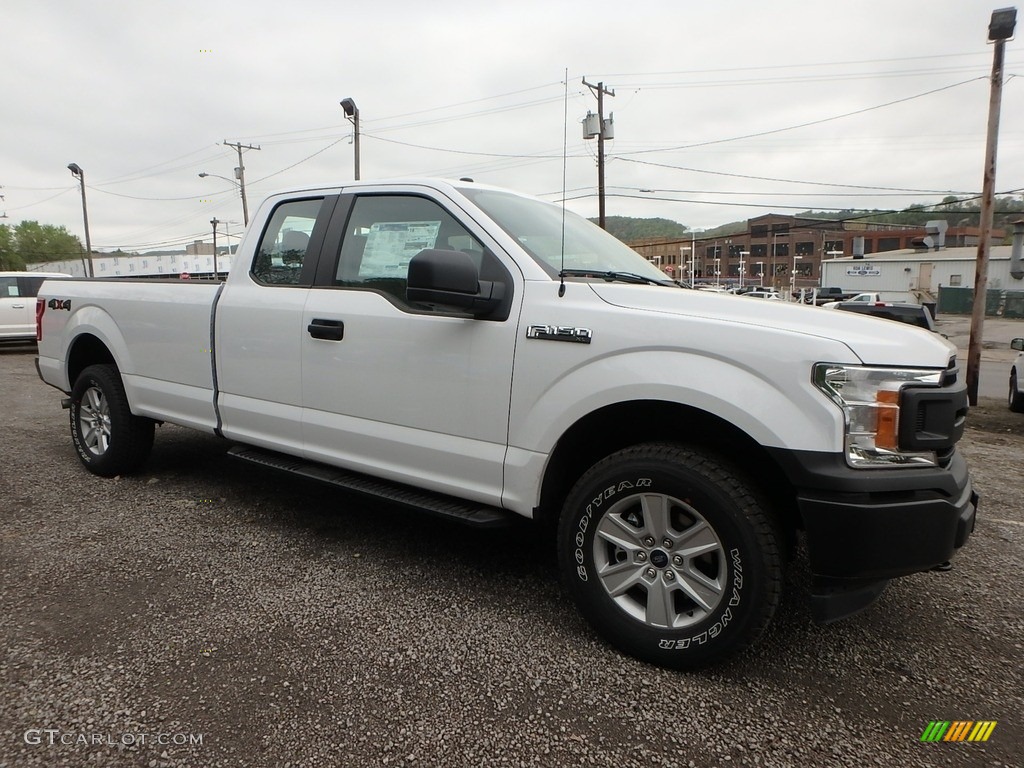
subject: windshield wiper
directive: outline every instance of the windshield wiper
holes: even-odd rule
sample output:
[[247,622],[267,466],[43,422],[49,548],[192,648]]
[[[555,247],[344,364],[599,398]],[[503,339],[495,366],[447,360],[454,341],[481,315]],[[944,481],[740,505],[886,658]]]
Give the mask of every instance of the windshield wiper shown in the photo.
[[583,269],[563,269],[559,277],[575,276],[599,278],[609,282],[616,281],[638,284],[646,284],[668,286],[677,286],[673,280],[660,280],[629,272],[609,270]]

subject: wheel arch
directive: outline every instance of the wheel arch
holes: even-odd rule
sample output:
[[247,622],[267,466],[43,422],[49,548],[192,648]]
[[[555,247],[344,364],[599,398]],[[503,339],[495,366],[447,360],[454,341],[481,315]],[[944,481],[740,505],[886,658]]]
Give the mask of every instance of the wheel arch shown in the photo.
[[556,525],[562,506],[572,487],[584,472],[604,457],[629,446],[651,442],[670,442],[711,449],[732,464],[756,486],[785,531],[786,539],[792,539],[799,524],[795,495],[782,469],[765,449],[741,429],[718,416],[696,408],[678,403],[654,400],[640,400],[607,405],[577,420],[559,439],[545,469],[539,506],[534,512],[534,517],[545,524]]
[[109,364],[118,367],[114,356],[105,343],[96,336],[90,333],[82,333],[74,339],[68,351],[66,366],[69,386],[73,388],[75,382],[83,370],[91,365],[98,364]]

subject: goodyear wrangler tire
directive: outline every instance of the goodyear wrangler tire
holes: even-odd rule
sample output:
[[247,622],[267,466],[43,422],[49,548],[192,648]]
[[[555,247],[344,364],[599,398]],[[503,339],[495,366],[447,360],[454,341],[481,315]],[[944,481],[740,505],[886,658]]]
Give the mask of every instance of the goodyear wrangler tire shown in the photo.
[[624,652],[657,665],[682,669],[711,664],[746,648],[761,636],[776,608],[781,594],[782,568],[777,529],[751,488],[723,461],[685,447],[667,444],[647,444],[620,451],[597,463],[577,482],[566,502],[559,524],[558,541],[560,570],[580,612],[605,639]]
[[131,412],[118,369],[112,365],[90,365],[78,375],[71,394],[70,419],[71,432],[76,453],[87,469],[97,475],[108,477],[130,473],[141,468],[149,456],[154,438],[154,422],[150,419],[134,416]]

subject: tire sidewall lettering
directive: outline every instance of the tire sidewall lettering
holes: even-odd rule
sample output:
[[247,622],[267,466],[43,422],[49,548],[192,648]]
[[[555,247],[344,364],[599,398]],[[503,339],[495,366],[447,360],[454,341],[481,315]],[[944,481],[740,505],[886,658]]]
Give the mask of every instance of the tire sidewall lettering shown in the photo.
[[[80,429],[81,405],[81,399],[74,401],[69,409],[71,424],[71,432],[74,446],[81,460],[86,464],[90,464],[95,460],[96,456],[87,447],[82,440]],[[90,379],[86,382],[89,387],[96,386],[95,380]]]
[[663,639],[658,641],[658,648],[662,650],[685,650],[692,645],[701,645],[721,634],[727,627],[734,617],[733,608],[739,605],[741,601],[743,581],[742,572],[742,563],[738,548],[732,548],[729,553],[733,572],[729,575],[732,582],[731,596],[726,607],[722,614],[714,624],[706,630],[687,638],[673,639]]
[[586,535],[595,512],[600,512],[607,501],[626,490],[633,491],[639,488],[650,488],[653,483],[652,479],[647,477],[640,477],[634,481],[626,480],[621,481],[615,485],[607,487],[588,503],[578,522],[575,538],[576,547],[573,555],[577,565],[576,572],[577,578],[586,583],[589,579],[586,554],[584,549],[587,539]]

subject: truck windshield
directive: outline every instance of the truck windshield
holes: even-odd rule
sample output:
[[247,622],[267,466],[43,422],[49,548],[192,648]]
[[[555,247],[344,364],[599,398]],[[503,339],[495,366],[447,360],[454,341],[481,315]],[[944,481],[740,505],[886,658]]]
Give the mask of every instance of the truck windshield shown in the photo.
[[675,285],[664,273],[616,238],[580,216],[568,211],[563,212],[558,206],[531,198],[494,190],[462,187],[461,191],[509,235],[552,277],[557,277],[562,269],[574,277],[613,279],[616,274],[628,274],[641,279],[629,282],[651,282],[667,285]]

